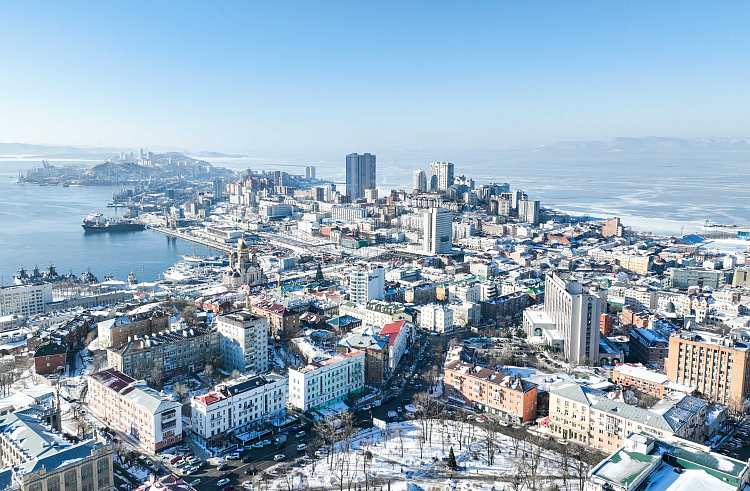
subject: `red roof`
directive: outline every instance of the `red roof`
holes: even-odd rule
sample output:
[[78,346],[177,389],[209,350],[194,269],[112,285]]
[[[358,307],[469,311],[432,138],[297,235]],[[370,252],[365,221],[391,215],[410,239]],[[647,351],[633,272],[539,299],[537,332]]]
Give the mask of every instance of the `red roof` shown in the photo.
[[209,391],[208,393],[199,395],[195,397],[197,401],[207,405],[209,405],[219,401],[225,398],[224,395],[214,391]]
[[389,344],[393,345],[397,337],[401,330],[405,326],[406,321],[400,321],[384,325],[379,335],[385,335],[389,336]]

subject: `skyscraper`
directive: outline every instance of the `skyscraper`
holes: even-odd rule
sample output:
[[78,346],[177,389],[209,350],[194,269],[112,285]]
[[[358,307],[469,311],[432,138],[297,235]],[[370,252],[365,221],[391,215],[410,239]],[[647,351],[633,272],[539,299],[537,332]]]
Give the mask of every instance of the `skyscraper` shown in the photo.
[[518,217],[522,222],[534,225],[538,225],[540,220],[540,202],[537,200],[520,199],[518,203]]
[[316,177],[316,168],[313,166],[306,166],[305,169],[305,178],[308,179],[315,179]]
[[213,180],[213,190],[214,198],[215,200],[219,200],[223,198],[223,180],[219,178],[217,178]]
[[364,305],[373,300],[382,300],[384,296],[385,269],[379,267],[371,270],[366,266],[362,265],[351,270],[349,276],[349,280],[350,298],[354,303]]
[[376,156],[368,153],[361,155],[353,153],[346,156],[346,191],[348,196],[353,200],[364,196],[364,189],[376,188]]
[[452,225],[453,215],[451,211],[443,208],[432,208],[423,212],[423,218],[424,252],[428,254],[438,254],[451,252],[452,248]]
[[413,189],[418,192],[422,193],[427,191],[427,181],[425,172],[421,168],[413,172]]
[[430,190],[435,191],[443,191],[448,189],[453,184],[454,178],[454,164],[450,162],[435,162],[430,164]]

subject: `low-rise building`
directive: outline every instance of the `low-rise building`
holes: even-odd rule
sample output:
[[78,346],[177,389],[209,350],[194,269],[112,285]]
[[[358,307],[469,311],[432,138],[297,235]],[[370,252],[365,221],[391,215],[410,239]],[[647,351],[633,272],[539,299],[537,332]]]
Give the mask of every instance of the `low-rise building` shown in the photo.
[[229,434],[233,434],[241,438],[243,434],[247,434],[263,423],[285,419],[286,413],[286,401],[288,389],[288,378],[273,374],[262,376],[242,377],[217,386],[215,390],[193,397],[190,402],[191,408],[191,430],[196,440],[205,446],[213,446],[226,440]]
[[697,388],[684,385],[669,381],[666,375],[643,367],[630,364],[621,364],[614,368],[612,374],[612,381],[623,389],[634,389],[661,398],[677,393],[680,394],[695,395],[697,392]]
[[161,311],[156,311],[116,317],[102,321],[97,324],[99,344],[102,349],[114,346],[118,346],[128,342],[129,337],[150,335],[156,332],[163,330],[168,329],[170,324],[170,317]]
[[219,334],[203,328],[181,328],[177,325],[173,330],[135,339],[119,346],[107,348],[107,366],[136,379],[150,379],[155,372],[166,379],[202,370],[212,357],[219,353]]
[[454,324],[453,311],[447,306],[436,304],[431,304],[420,307],[420,327],[431,332],[442,333],[453,331]]
[[410,332],[410,325],[407,325],[406,321],[401,321],[384,325],[380,332],[380,336],[387,336],[389,345],[389,354],[390,372],[393,373],[407,348]]
[[289,381],[289,389],[288,404],[301,411],[324,408],[344,400],[349,394],[361,391],[364,386],[364,376],[365,354],[360,351],[353,351],[323,360],[313,362],[301,369],[290,369],[288,373]]
[[268,331],[269,336],[279,339],[290,339],[299,335],[300,319],[300,314],[282,305],[272,302],[264,302],[255,303],[252,307],[252,312],[257,315],[266,317],[268,324]]
[[459,402],[478,410],[493,414],[513,423],[519,424],[534,420],[537,413],[537,385],[517,377],[470,364],[460,360],[453,360],[444,366],[445,376],[444,380],[445,390],[445,396],[450,400]]
[[662,368],[669,352],[669,342],[655,330],[640,328],[630,330],[629,349],[629,354],[634,361],[648,365],[654,365]]
[[365,353],[365,380],[366,384],[380,385],[387,379],[391,372],[391,365],[389,360],[390,350],[387,336],[363,334],[357,333],[351,333],[340,340],[337,346],[337,353],[343,354],[355,350],[361,351]]
[[138,381],[115,370],[107,369],[95,373],[89,376],[88,391],[88,404],[90,409],[101,418],[103,422],[127,434],[155,451],[180,443],[182,439],[182,422],[181,405],[151,389],[142,381]]
[[40,375],[64,372],[67,368],[67,347],[57,343],[48,342],[38,346],[33,356],[35,368],[35,372]]

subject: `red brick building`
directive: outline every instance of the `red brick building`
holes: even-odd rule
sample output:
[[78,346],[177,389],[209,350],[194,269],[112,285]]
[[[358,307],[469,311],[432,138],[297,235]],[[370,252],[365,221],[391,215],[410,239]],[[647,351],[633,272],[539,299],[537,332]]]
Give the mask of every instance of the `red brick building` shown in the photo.
[[613,320],[611,315],[605,314],[601,314],[600,321],[600,330],[602,335],[608,336],[612,336],[613,326]]
[[36,373],[40,375],[63,372],[66,368],[67,362],[67,350],[66,346],[60,344],[48,342],[43,344],[38,347],[34,354],[34,363]]

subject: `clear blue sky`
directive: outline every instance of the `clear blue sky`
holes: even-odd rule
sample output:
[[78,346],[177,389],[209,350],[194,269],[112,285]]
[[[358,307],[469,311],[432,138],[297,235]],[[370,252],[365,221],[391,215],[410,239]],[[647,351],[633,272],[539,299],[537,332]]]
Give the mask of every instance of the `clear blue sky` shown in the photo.
[[490,149],[572,139],[585,140],[625,136],[699,137],[704,136],[749,137],[750,130],[750,5],[746,2],[341,2],[37,2],[0,2],[0,141],[119,146],[168,145],[190,149],[235,152],[365,151],[369,148]]

